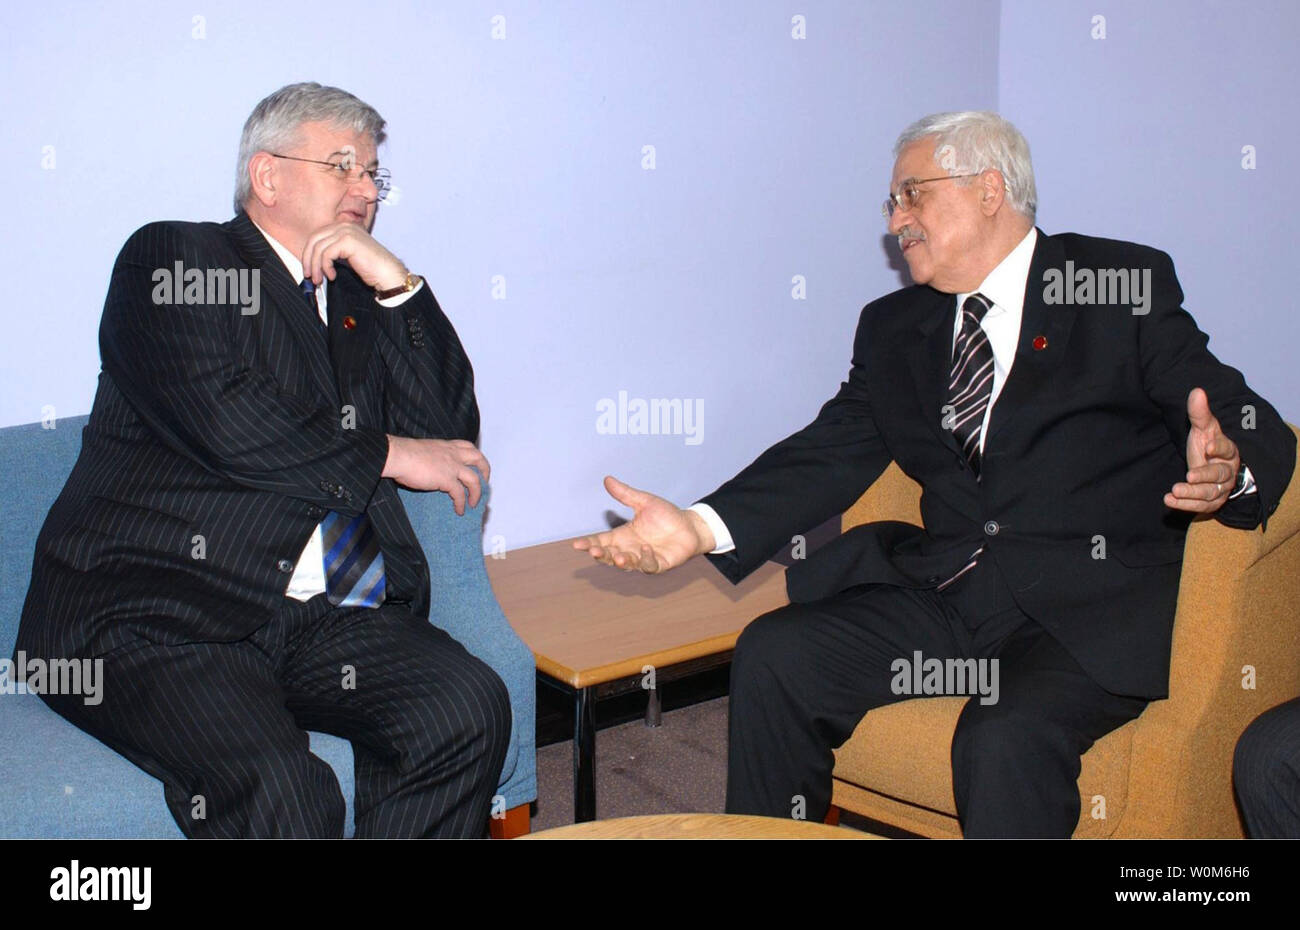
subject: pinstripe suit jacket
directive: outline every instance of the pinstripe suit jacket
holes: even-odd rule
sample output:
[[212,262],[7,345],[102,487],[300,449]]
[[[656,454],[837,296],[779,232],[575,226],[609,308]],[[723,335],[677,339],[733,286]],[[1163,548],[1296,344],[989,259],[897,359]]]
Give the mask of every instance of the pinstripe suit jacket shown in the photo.
[[[138,634],[157,642],[232,641],[260,627],[281,604],[297,558],[325,512],[367,513],[382,543],[390,601],[406,601],[418,617],[429,613],[429,582],[426,561],[392,481],[380,477],[387,455],[387,435],[476,440],[479,423],[471,366],[452,327],[427,286],[398,308],[384,308],[344,263],[330,289],[328,331],[306,306],[288,271],[243,212],[225,224],[163,222],[146,225],[128,239],[114,267],[100,329],[102,370],[78,460],[39,535],[16,647],[36,656],[102,654]],[[254,315],[232,299],[188,301],[179,285],[170,296],[157,287],[160,269],[175,272],[178,261],[186,269],[260,272],[260,305]]]

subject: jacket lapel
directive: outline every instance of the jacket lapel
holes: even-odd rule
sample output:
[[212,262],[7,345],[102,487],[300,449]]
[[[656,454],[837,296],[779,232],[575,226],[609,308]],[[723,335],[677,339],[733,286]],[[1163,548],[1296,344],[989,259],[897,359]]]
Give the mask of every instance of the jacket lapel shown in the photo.
[[917,326],[923,337],[909,351],[909,364],[924,417],[938,438],[959,456],[961,452],[951,429],[943,428],[943,407],[947,400],[948,386],[951,374],[952,332],[956,309],[956,297],[927,288],[922,292],[929,295],[918,312]]
[[[1065,259],[1064,249],[1059,240],[1046,236],[1040,229],[1025,288],[1021,325],[1015,358],[1010,375],[994,405],[985,439],[987,449],[997,436],[1014,419],[1025,403],[1039,391],[1061,364],[1077,312],[1073,306],[1047,304],[1044,299],[1044,272],[1050,268],[1063,268]],[[1035,348],[1035,342],[1040,336],[1046,341],[1043,349]]]
[[322,336],[319,319],[313,317],[303,301],[302,292],[262,234],[243,210],[226,225],[232,234],[238,251],[249,266],[260,270],[262,312],[273,314],[273,320],[268,320],[264,332],[274,341],[278,334],[287,331],[300,356],[325,397],[337,400],[337,390],[326,344]]

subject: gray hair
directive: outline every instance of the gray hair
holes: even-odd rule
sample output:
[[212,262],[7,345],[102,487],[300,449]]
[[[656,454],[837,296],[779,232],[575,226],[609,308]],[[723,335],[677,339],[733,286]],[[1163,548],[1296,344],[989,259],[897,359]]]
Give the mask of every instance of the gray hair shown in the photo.
[[306,122],[325,122],[345,130],[371,134],[377,147],[385,140],[385,121],[375,109],[351,94],[338,88],[311,82],[286,85],[258,103],[244,125],[239,148],[234,204],[236,212],[242,210],[253,194],[248,165],[252,157],[260,151],[277,152],[295,145],[299,138],[298,128]]
[[932,137],[936,140],[936,162],[951,175],[980,173],[990,169],[998,170],[1003,176],[1008,201],[1014,210],[1032,221],[1036,218],[1037,197],[1029,146],[1022,134],[1008,121],[992,111],[939,112],[922,118],[900,133],[893,150],[895,158],[911,143]]

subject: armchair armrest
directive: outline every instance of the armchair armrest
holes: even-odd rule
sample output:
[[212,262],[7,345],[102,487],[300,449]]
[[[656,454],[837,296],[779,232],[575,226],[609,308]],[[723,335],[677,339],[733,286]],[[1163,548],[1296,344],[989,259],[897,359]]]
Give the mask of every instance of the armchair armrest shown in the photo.
[[491,491],[486,484],[479,504],[458,517],[448,494],[440,492],[419,492],[403,489],[399,492],[411,523],[425,553],[430,573],[430,622],[448,632],[472,654],[484,661],[503,679],[509,693],[513,719],[511,745],[503,769],[499,790],[508,809],[537,799],[536,762],[536,689],[534,656],[510,626],[493,593],[484,564],[482,538],[484,517]]

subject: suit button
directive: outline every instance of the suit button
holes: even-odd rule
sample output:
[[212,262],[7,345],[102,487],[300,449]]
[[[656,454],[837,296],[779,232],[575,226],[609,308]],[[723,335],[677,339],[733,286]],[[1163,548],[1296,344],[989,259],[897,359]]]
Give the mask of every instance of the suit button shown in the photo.
[[325,512],[323,508],[315,505],[310,505],[307,509],[307,515],[314,518],[318,518],[323,516]]
[[927,584],[937,584],[940,580],[940,576],[930,576],[927,580]]
[[995,521],[990,520],[984,524],[984,532],[989,536],[993,536],[997,535],[1000,529],[999,524]]
[[294,563],[287,559],[282,559],[277,562],[277,569],[284,573],[291,573],[294,569]]

